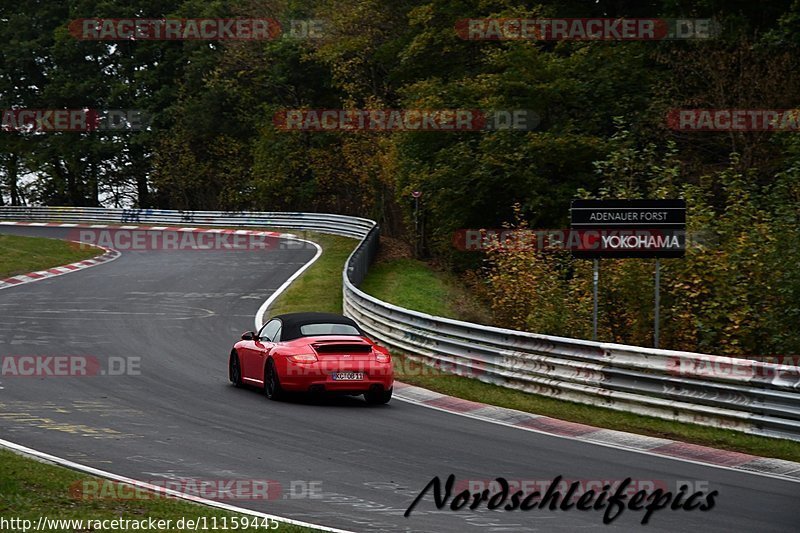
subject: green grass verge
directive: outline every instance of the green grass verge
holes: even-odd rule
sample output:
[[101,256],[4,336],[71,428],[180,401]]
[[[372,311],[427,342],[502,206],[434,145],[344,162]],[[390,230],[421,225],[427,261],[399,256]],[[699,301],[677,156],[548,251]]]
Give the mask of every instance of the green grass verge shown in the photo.
[[[497,386],[460,376],[442,375],[435,370],[428,372],[414,372],[415,375],[402,375],[403,368],[413,368],[418,365],[406,365],[399,356],[395,361],[398,380],[442,393],[466,399],[589,425],[693,443],[769,457],[800,461],[800,443],[788,440],[754,436],[735,431],[677,422],[622,412],[596,406],[555,399]],[[453,275],[437,271],[423,262],[410,259],[396,259],[372,266],[362,286],[365,292],[397,305],[437,315],[478,322],[487,321],[474,318],[479,312],[465,306],[465,289]]]
[[488,314],[473,297],[457,277],[449,273],[433,269],[425,262],[408,258],[402,258],[377,263],[371,268],[361,287],[365,292],[390,303],[403,307],[438,316],[488,324],[489,318]]
[[272,305],[268,311],[269,316],[291,312],[307,311],[328,312],[342,314],[342,269],[347,258],[358,243],[356,239],[317,233],[302,233],[302,237],[317,243],[323,248],[323,253],[312,266],[295,281],[286,290]]
[[[158,530],[167,532],[194,531],[192,527],[177,528],[177,522],[183,518],[197,521],[204,518],[210,530],[222,531],[223,520],[227,520],[228,529],[232,529],[232,520],[253,520],[257,518],[223,511],[181,500],[153,495],[148,498],[122,499],[101,498],[81,499],[80,487],[84,481],[97,479],[82,473],[44,463],[4,450],[0,450],[0,516],[7,520],[14,518],[29,520],[35,525],[41,516],[53,519],[84,520],[84,527],[79,529],[74,526],[58,528],[52,524],[45,531],[54,532],[96,531],[86,526],[85,521],[122,519],[139,520],[149,518],[171,520],[171,527]],[[295,526],[279,522],[277,529],[271,530],[268,522],[266,527],[238,529],[242,531],[277,531],[287,533],[313,532],[319,530]],[[128,528],[103,528],[102,531],[132,531]],[[115,495],[143,494],[131,491],[114,491]],[[2,531],[22,531],[13,527]],[[212,528],[215,517],[218,528]]]
[[102,253],[102,249],[82,247],[62,240],[6,235],[0,235],[0,278],[7,277],[50,268],[83,260],[94,257]]

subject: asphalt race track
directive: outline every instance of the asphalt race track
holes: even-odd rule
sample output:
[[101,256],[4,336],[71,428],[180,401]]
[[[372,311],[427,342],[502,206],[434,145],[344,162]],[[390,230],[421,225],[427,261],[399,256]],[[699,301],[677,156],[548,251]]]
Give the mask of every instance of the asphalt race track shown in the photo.
[[[797,483],[603,447],[491,424],[397,401],[381,407],[369,407],[359,398],[316,403],[306,401],[270,402],[259,391],[233,388],[227,380],[227,354],[241,332],[253,328],[253,317],[264,300],[316,252],[312,249],[264,251],[171,251],[125,252],[116,261],[66,275],[0,291],[0,356],[37,355],[90,355],[99,359],[140,357],[140,375],[76,377],[0,377],[0,438],[94,467],[145,481],[177,479],[270,479],[281,483],[281,496],[271,500],[232,501],[228,503],[286,517],[356,531],[418,531],[437,532],[625,530],[726,532],[737,531],[796,531],[800,522],[800,487]],[[460,480],[496,478],[549,480],[560,474],[570,480],[660,480],[674,490],[677,480],[693,480],[719,493],[716,507],[708,512],[663,510],[655,513],[647,526],[639,526],[643,513],[626,510],[610,527],[602,523],[602,512],[500,511],[436,510],[430,493],[407,519],[402,513],[435,474],[443,478],[452,473]],[[69,230],[59,228],[1,227],[0,232],[62,238]]]

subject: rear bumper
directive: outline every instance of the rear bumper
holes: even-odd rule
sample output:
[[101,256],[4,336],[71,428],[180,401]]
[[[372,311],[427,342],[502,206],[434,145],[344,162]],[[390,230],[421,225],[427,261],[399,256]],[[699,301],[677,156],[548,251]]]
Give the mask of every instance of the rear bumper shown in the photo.
[[[392,388],[394,380],[393,370],[391,363],[358,363],[338,366],[334,369],[330,368],[324,368],[317,364],[306,365],[287,363],[286,372],[281,378],[281,385],[285,390],[299,392],[328,392],[346,394],[361,394],[375,387],[379,387],[384,390]],[[364,372],[364,380],[333,380],[331,374],[334,372]]]
[[360,394],[366,392],[376,386],[384,390],[392,389],[393,383],[393,377],[387,377],[376,379],[365,376],[365,380],[351,381],[335,381],[331,379],[310,379],[296,380],[291,382],[281,383],[282,387],[286,390],[300,392],[328,392],[346,394]]
[[382,391],[392,389],[392,383],[388,384],[384,382],[372,381],[359,381],[356,387],[353,382],[347,383],[340,383],[333,385],[329,382],[315,383],[304,389],[302,389],[304,392],[338,394],[346,395],[351,394],[355,395],[365,393],[371,390],[376,389]]

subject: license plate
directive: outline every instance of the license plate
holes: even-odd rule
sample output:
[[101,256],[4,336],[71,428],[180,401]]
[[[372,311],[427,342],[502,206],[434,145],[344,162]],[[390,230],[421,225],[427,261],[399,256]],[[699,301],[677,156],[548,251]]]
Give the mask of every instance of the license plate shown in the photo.
[[332,380],[343,381],[347,381],[364,380],[364,372],[336,372],[331,374]]

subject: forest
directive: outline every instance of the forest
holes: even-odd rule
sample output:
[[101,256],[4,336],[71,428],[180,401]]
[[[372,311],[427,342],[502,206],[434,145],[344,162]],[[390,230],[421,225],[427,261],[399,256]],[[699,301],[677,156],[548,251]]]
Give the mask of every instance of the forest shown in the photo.
[[[0,131],[0,205],[102,206],[201,210],[315,211],[358,215],[378,220],[386,237],[412,242],[419,236],[418,256],[459,275],[491,310],[494,324],[536,332],[584,338],[591,336],[591,263],[562,252],[496,247],[481,253],[458,250],[453,235],[466,228],[568,228],[570,202],[577,198],[684,198],[688,207],[688,231],[695,236],[684,258],[662,261],[662,347],[722,354],[770,355],[800,353],[800,139],[797,126],[781,131],[696,131],[674,128],[674,112],[683,109],[791,110],[800,106],[800,0],[545,0],[533,2],[479,0],[148,0],[132,4],[123,0],[1,1],[0,6],[0,109],[66,109],[135,110],[148,118],[148,126],[127,131]],[[710,38],[630,40],[552,39],[471,39],[465,32],[462,20],[481,19],[713,19],[716,30]],[[429,131],[412,129],[291,129],[279,118],[294,110],[382,110],[523,110],[536,120],[521,128],[490,127]],[[76,39],[74,20],[123,17],[156,18],[247,18],[279,21],[282,31],[268,31],[268,38],[239,40]],[[600,339],[649,346],[652,341],[653,260],[603,260]],[[419,192],[420,236],[415,235],[414,192]]]

